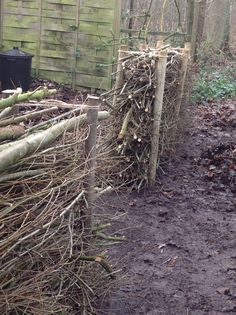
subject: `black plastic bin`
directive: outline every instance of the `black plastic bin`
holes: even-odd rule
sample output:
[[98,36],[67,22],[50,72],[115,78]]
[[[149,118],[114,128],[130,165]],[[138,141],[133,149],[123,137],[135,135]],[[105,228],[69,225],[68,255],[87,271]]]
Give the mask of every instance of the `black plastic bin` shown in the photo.
[[17,47],[13,47],[13,49],[5,52],[0,52],[0,79],[2,90],[9,89],[14,89],[20,86],[24,92],[29,90],[30,83],[31,69],[32,59],[33,55],[22,51]]

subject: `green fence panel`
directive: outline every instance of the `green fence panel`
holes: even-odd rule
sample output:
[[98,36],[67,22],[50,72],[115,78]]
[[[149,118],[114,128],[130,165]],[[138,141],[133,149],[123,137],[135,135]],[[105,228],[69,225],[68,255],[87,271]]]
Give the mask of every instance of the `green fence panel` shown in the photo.
[[34,54],[32,68],[32,72],[37,75],[46,79],[51,79],[61,83],[72,85],[73,87],[80,86],[91,88],[109,89],[111,86],[111,75],[115,57],[114,39],[119,37],[120,27],[120,14],[121,0],[37,0],[1,0],[1,27],[0,38],[1,50],[6,50],[16,46],[25,51]]

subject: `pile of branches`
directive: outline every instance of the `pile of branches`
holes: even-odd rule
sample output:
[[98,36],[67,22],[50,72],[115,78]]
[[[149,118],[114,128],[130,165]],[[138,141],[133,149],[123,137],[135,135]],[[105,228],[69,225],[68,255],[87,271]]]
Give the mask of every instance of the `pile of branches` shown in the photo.
[[[97,249],[93,248],[94,231],[89,230],[86,224],[87,217],[86,194],[83,184],[86,180],[89,170],[86,166],[88,160],[84,153],[84,143],[90,130],[86,125],[86,114],[77,115],[80,110],[70,109],[59,115],[59,108],[53,109],[49,106],[50,111],[39,114],[38,110],[28,113],[19,112],[9,117],[3,117],[5,109],[9,109],[17,103],[28,100],[36,95],[36,99],[50,95],[57,91],[44,89],[36,92],[23,94],[16,93],[9,98],[0,100],[1,113],[0,124],[3,128],[23,128],[20,136],[14,132],[12,137],[1,139],[0,152],[0,260],[1,267],[0,282],[0,314],[28,314],[32,315],[59,314],[83,314],[92,310],[91,302],[104,286],[108,277],[113,277],[112,271],[102,255],[96,255]],[[108,112],[99,112],[98,116],[100,120],[108,117]]]
[[[130,183],[133,189],[140,189],[148,181],[148,170],[151,145],[153,118],[153,112],[156,88],[159,83],[156,74],[156,63],[158,59],[158,52],[161,50],[148,49],[144,51],[127,51],[126,56],[122,58],[122,65],[124,77],[123,84],[118,88],[114,88],[107,93],[103,94],[103,101],[108,105],[111,110],[113,115],[112,128],[108,134],[106,144],[114,155],[120,158],[114,171],[116,175],[116,181],[120,183]],[[175,137],[174,133],[177,122],[175,107],[178,96],[178,89],[181,76],[181,61],[183,56],[180,49],[168,49],[168,54],[162,118],[159,154],[160,157],[171,149]]]

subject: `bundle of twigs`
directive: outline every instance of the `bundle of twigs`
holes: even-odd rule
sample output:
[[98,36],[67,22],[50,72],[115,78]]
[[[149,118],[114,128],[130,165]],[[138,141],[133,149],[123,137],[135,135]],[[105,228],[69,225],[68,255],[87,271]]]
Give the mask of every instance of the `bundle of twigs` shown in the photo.
[[[86,123],[86,114],[76,116],[72,110],[69,118],[60,115],[53,118],[46,116],[46,120],[33,128],[32,116],[26,132],[18,141],[5,141],[0,147],[0,257],[1,270],[0,279],[0,314],[83,314],[92,310],[91,301],[103,286],[108,276],[113,277],[112,271],[102,255],[96,255],[97,250],[92,245],[94,237],[86,227],[87,211],[84,184],[90,171],[87,166],[88,158],[84,153],[84,141],[88,136],[89,128],[85,126],[81,129],[80,125]],[[105,112],[98,112],[98,119],[105,119],[109,114]],[[15,119],[19,116],[7,119]]]
[[90,306],[91,297],[101,284],[102,270],[98,271],[96,267],[85,266],[86,260],[102,262],[102,257],[93,258],[87,257],[92,250],[87,241],[88,236],[84,231],[84,220],[86,215],[85,196],[82,184],[85,180],[88,172],[85,166],[86,161],[83,155],[83,145],[86,134],[78,136],[74,134],[70,139],[66,138],[61,142],[52,147],[23,160],[19,165],[10,170],[16,174],[20,171],[21,177],[14,179],[8,179],[0,184],[1,206],[0,216],[1,220],[0,238],[1,266],[1,277],[0,310],[2,314],[17,314],[21,313],[28,314],[66,314],[79,313]]
[[143,51],[124,51],[121,60],[122,84],[119,86],[115,85],[113,89],[107,93],[103,94],[103,100],[109,107],[113,115],[112,128],[108,135],[106,144],[113,153],[116,152],[116,156],[120,156],[119,168],[114,170],[118,176],[117,181],[130,182],[135,189],[142,187],[148,181],[148,173],[151,144],[153,120],[153,114],[156,92],[157,87],[159,83],[159,79],[156,75],[156,64],[158,61],[158,55],[161,49],[167,49],[167,62],[163,109],[162,115],[160,139],[159,158],[171,145],[174,127],[176,126],[177,120],[175,107],[178,99],[179,85],[181,77],[181,64],[183,55],[181,49],[173,49],[165,47],[158,49],[150,49],[148,48]]

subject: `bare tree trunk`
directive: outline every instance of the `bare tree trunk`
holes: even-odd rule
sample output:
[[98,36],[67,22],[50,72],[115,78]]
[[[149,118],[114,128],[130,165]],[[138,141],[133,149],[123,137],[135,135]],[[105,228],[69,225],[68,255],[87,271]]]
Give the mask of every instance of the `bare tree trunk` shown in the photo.
[[[192,33],[193,20],[193,16],[194,10],[193,12],[194,5],[194,1],[192,0],[187,0],[187,9],[186,7],[187,14],[186,12],[187,16],[187,33],[190,34]],[[189,38],[188,39],[189,41]]]
[[[129,15],[129,20],[128,29],[131,30],[133,29],[133,22],[134,6],[134,0],[130,0],[129,14],[130,16]],[[132,32],[130,32],[129,35],[129,39],[133,38],[132,37]]]
[[208,16],[207,35],[207,39],[206,41],[207,45],[206,49],[210,50],[211,49],[218,50],[223,49],[228,47],[229,43],[229,32],[230,10],[230,0],[215,0],[211,2],[209,9]]
[[[231,3],[230,14],[230,24],[229,41],[229,46],[230,50],[232,53],[232,57],[235,56],[236,56],[236,25],[235,21],[236,13],[236,1],[232,1]],[[234,58],[235,60],[235,57]]]
[[199,18],[198,22],[197,39],[197,47],[201,46],[201,44],[203,40],[204,29],[206,13],[206,0],[202,0],[200,6]]

